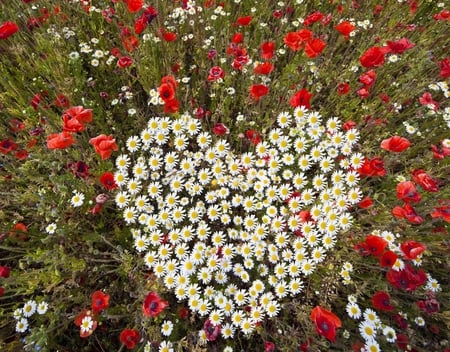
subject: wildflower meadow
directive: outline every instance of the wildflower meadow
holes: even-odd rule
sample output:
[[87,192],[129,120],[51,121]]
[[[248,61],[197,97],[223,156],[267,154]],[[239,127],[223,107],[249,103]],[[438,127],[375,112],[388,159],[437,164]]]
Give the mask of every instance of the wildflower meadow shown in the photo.
[[290,0],[280,1],[222,0],[0,0],[0,351],[143,351],[147,352],[214,351],[261,351],[450,352],[449,274],[450,270],[450,3],[437,0]]

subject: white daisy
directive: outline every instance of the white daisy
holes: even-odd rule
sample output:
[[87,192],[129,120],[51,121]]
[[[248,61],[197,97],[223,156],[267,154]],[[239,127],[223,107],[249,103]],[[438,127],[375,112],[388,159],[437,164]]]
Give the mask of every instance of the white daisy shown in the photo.
[[85,198],[84,194],[77,191],[73,191],[74,194],[71,199],[71,203],[73,207],[78,207],[82,205]]

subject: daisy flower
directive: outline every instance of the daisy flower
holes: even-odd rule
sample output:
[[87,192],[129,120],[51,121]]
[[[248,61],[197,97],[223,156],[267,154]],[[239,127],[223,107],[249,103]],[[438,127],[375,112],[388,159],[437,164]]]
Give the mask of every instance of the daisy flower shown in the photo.
[[140,140],[138,136],[132,136],[127,139],[126,146],[129,152],[132,153],[137,152],[135,151],[139,150],[140,144]]
[[357,303],[355,302],[349,302],[346,307],[346,311],[350,318],[355,319],[359,319],[361,316],[361,311]]
[[52,223],[46,226],[45,231],[49,234],[54,234],[57,228],[57,225],[54,223]]
[[23,314],[25,317],[29,317],[33,315],[36,311],[37,305],[35,301],[33,300],[28,300],[24,305],[22,309]]
[[170,321],[167,320],[163,322],[161,326],[161,331],[162,335],[166,336],[170,336],[173,330],[173,323]]
[[82,205],[85,198],[84,194],[80,192],[76,191],[73,191],[74,194],[71,199],[71,203],[73,207],[78,207]]
[[48,309],[48,303],[44,301],[40,302],[37,306],[37,313],[41,315],[46,313]]
[[21,318],[17,321],[16,326],[16,332],[23,333],[21,332],[25,332],[28,328],[28,320],[25,318]]

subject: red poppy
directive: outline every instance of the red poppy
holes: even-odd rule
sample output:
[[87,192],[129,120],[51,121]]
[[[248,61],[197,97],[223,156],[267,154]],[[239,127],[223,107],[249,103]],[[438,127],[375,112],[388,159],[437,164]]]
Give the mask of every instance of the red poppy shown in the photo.
[[257,101],[262,97],[268,94],[269,90],[270,89],[266,86],[262,84],[255,84],[251,86],[249,90],[252,97],[254,99]]
[[370,207],[374,204],[373,203],[372,199],[368,196],[366,196],[358,203],[358,207],[362,209],[365,209]]
[[171,84],[163,83],[158,88],[158,92],[161,98],[164,102],[167,102],[173,100],[175,97],[175,90],[173,86]]
[[51,134],[47,136],[47,147],[50,149],[63,149],[70,146],[74,144],[75,142],[71,133],[66,131],[62,131],[64,132]]
[[0,26],[0,39],[6,39],[15,33],[19,30],[19,28],[16,23],[9,21],[4,21]]
[[304,21],[303,24],[303,25],[308,26],[314,23],[322,20],[325,16],[324,14],[319,11],[315,11],[307,16]]
[[18,145],[12,140],[8,138],[9,139],[7,139],[0,141],[0,153],[5,154],[7,154],[17,149],[18,147]]
[[370,94],[369,90],[367,89],[369,88],[364,87],[359,89],[355,92],[363,99],[367,98]]
[[63,131],[76,133],[81,132],[85,130],[85,127],[83,123],[78,120],[74,118],[71,118],[67,115],[63,115]]
[[437,14],[433,15],[433,19],[438,20],[450,20],[450,10],[444,9]]
[[303,88],[295,93],[293,97],[290,100],[290,105],[295,108],[296,107],[303,106],[307,108],[308,110],[310,107],[310,100],[312,96],[312,95],[307,89]]
[[169,101],[167,101],[165,102],[164,107],[164,113],[174,113],[178,111],[179,109],[179,102],[177,99],[173,99]]
[[349,83],[339,83],[339,85],[337,87],[337,93],[340,95],[344,95],[348,94],[350,90],[350,86]]
[[386,240],[381,237],[374,235],[368,235],[365,240],[366,248],[370,254],[377,257],[382,255],[388,244]]
[[27,151],[28,150],[22,149],[17,151],[16,151],[14,155],[18,160],[23,160],[27,159],[29,155]]
[[189,314],[189,309],[186,307],[182,306],[177,310],[177,314],[179,318],[183,319],[183,320],[188,318]]
[[159,295],[155,292],[151,291],[146,297],[143,304],[143,312],[145,316],[157,317],[165,308],[169,306],[168,302],[167,301],[163,301]]
[[418,202],[422,199],[420,195],[416,190],[414,183],[410,181],[404,181],[397,184],[396,190],[397,192],[397,199],[401,200],[407,203],[412,202]]
[[375,82],[376,78],[376,73],[374,70],[370,70],[365,73],[361,75],[360,74],[359,81],[362,83],[368,88],[372,86]]
[[243,34],[238,32],[238,33],[233,34],[232,39],[231,37],[231,42],[235,44],[237,44],[242,43],[243,39]]
[[362,66],[368,68],[379,67],[383,65],[385,61],[385,55],[390,51],[389,47],[380,47],[374,46],[365,51],[360,58],[360,62]]
[[415,182],[421,186],[425,191],[430,192],[437,192],[439,191],[437,183],[431,177],[431,176],[426,173],[425,170],[421,169],[416,169],[411,172],[414,182]]
[[392,267],[395,263],[397,261],[398,257],[396,253],[390,250],[386,250],[379,259],[380,266],[383,267]]
[[75,317],[74,322],[77,326],[81,327],[82,322],[85,317],[89,316],[92,318],[93,324],[90,330],[86,331],[82,331],[82,329],[80,329],[80,337],[85,338],[91,335],[96,329],[98,325],[98,323],[96,317],[94,316],[90,310],[84,309],[80,314]]
[[403,218],[413,224],[421,224],[424,220],[422,217],[417,214],[415,210],[410,204],[406,203],[405,203],[403,207],[397,206],[392,210],[392,214],[397,218]]
[[23,121],[19,119],[14,118],[9,121],[9,124],[12,132],[15,133],[21,131],[25,128],[25,124]]
[[450,156],[450,148],[446,147],[442,141],[441,143],[442,147],[441,149],[439,148],[435,145],[431,145],[431,148],[433,155],[434,158],[440,160],[444,159],[446,156]]
[[177,36],[175,32],[168,32],[164,30],[162,33],[162,38],[163,36],[164,41],[168,42],[172,42],[176,40],[177,38]]
[[274,343],[269,341],[265,341],[264,344],[264,352],[274,352],[276,348],[275,344]]
[[425,300],[420,300],[416,302],[417,305],[420,310],[427,313],[428,314],[432,314],[437,313],[440,309],[440,303],[433,297],[430,298]]
[[430,213],[431,217],[434,218],[438,218],[440,217],[445,221],[450,223],[450,204],[446,204],[448,205],[438,206],[440,207],[435,207],[434,211]]
[[205,333],[206,337],[208,341],[215,341],[220,334],[221,328],[221,327],[222,326],[213,324],[210,319],[207,319],[204,324],[203,329]]
[[124,37],[122,40],[122,42],[125,48],[128,52],[130,52],[137,48],[139,44],[139,42],[137,38],[133,35],[131,35]]
[[63,94],[58,94],[56,97],[55,102],[54,100],[54,105],[60,107],[67,108],[70,104],[70,102],[68,98]]
[[274,55],[275,47],[275,42],[271,41],[269,41],[261,44],[261,57],[266,60],[267,60],[271,59]]
[[384,176],[386,175],[386,171],[384,168],[384,163],[380,158],[377,157],[370,159],[365,158],[363,165],[356,171],[362,176]]
[[92,295],[92,300],[91,307],[94,313],[97,313],[107,308],[108,309],[110,296],[101,291],[97,290],[99,291],[95,291]]
[[342,125],[344,131],[349,131],[351,129],[356,127],[357,126],[356,122],[355,122],[351,120],[350,121],[346,121],[343,125],[343,127]]
[[397,54],[402,54],[407,50],[412,49],[415,45],[415,44],[411,42],[406,38],[403,38],[396,41],[387,41],[387,44],[392,53]]
[[335,26],[336,31],[337,29],[347,40],[350,35],[355,29],[356,28],[353,24],[348,21],[344,21]]
[[386,311],[390,311],[394,310],[394,305],[393,307],[390,301],[390,297],[388,293],[383,291],[377,291],[372,297],[372,303],[374,308],[379,310]]
[[260,143],[262,139],[260,133],[252,129],[251,130],[247,130],[245,134],[246,138],[254,145],[256,145]]
[[242,16],[244,17],[239,17],[236,22],[236,25],[241,26],[246,26],[250,24],[252,20],[252,16]]
[[117,66],[120,68],[125,68],[131,66],[133,63],[133,59],[131,57],[127,56],[121,56],[117,62]]
[[228,133],[228,128],[222,123],[216,123],[212,129],[212,132],[216,135],[220,136],[224,135]]
[[316,38],[310,40],[308,40],[306,44],[304,49],[306,54],[309,58],[313,58],[316,57],[321,54],[323,50],[326,46],[326,43],[320,39]]
[[89,144],[93,145],[97,154],[101,156],[102,160],[108,159],[111,155],[113,151],[117,151],[118,147],[116,143],[115,144],[115,140],[111,135],[107,136],[103,134],[99,135],[99,136],[92,138],[89,140]]
[[427,277],[424,271],[420,269],[416,271],[408,264],[405,264],[404,270],[399,270],[389,269],[386,275],[388,282],[395,287],[399,289],[403,289],[407,291],[414,291],[419,287],[424,285],[427,281]]
[[170,75],[166,75],[161,78],[161,84],[165,84],[164,83],[168,84],[172,86],[175,91],[178,85],[178,82],[176,80],[174,76]]
[[274,69],[273,65],[269,62],[264,62],[266,63],[261,63],[257,65],[254,69],[254,73],[257,74],[266,75],[270,74],[273,70]]
[[310,317],[315,324],[315,326],[317,333],[323,336],[329,340],[329,341],[334,342],[336,338],[336,329],[341,327],[341,322],[339,318],[334,314],[330,311],[324,309],[317,305],[311,312]]
[[139,341],[140,337],[139,331],[138,331],[134,329],[123,329],[121,333],[119,338],[121,343],[125,345],[127,349],[133,349]]
[[[443,59],[442,61],[438,62],[438,64],[440,68],[440,77],[443,78],[449,78],[450,76],[450,58],[446,57],[448,58]],[[449,13],[450,15],[450,10]]]
[[406,259],[413,260],[415,259],[426,250],[426,246],[418,242],[412,240],[408,240],[401,244],[400,248],[402,251]]
[[104,172],[100,177],[100,181],[105,189],[110,190],[117,189],[118,187],[114,179],[114,174],[111,172]]
[[10,268],[5,266],[0,266],[0,277],[3,278],[8,278],[10,275]]
[[137,12],[141,10],[143,6],[143,0],[127,0],[127,7],[129,12],[133,13]]
[[419,102],[423,105],[427,106],[431,106],[433,109],[435,111],[439,109],[439,104],[437,101],[433,100],[431,93],[427,92],[426,92],[419,98]]
[[77,161],[76,163],[69,163],[67,164],[67,168],[69,168],[76,177],[84,178],[84,179],[88,178],[89,174],[89,168],[87,164],[81,161]]
[[303,42],[304,42],[298,32],[290,32],[286,34],[284,38],[284,42],[291,50],[296,51],[300,50],[303,46]]
[[209,71],[209,73],[207,79],[209,81],[215,81],[219,79],[223,79],[225,75],[225,74],[224,70],[221,67],[217,66],[213,66]]

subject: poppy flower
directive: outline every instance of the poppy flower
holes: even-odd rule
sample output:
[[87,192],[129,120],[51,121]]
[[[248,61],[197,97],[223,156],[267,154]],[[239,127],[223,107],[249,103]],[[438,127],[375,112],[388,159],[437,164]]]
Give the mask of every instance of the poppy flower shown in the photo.
[[236,25],[241,26],[247,26],[251,23],[252,19],[252,16],[242,16],[244,17],[239,17],[236,22]]
[[415,291],[419,287],[424,285],[427,281],[427,276],[424,271],[420,269],[416,271],[408,264],[405,264],[405,267],[401,270],[395,270],[391,268],[386,274],[386,278],[391,285],[399,289],[402,289],[408,291]]
[[370,254],[377,257],[381,255],[384,251],[388,244],[386,240],[381,237],[374,235],[368,235],[365,240],[366,248]]
[[437,14],[433,15],[433,19],[436,20],[450,20],[450,10],[444,9]]
[[254,145],[256,145],[260,143],[262,139],[260,133],[252,129],[251,130],[247,130],[245,134],[246,138]]
[[374,70],[370,70],[365,73],[361,75],[360,74],[359,81],[362,83],[368,88],[372,86],[375,82],[376,78],[376,73]]
[[431,106],[433,109],[435,111],[439,109],[439,104],[437,101],[433,100],[431,93],[427,92],[425,92],[419,99],[420,104],[426,106]]
[[151,291],[146,297],[143,304],[143,312],[145,316],[157,317],[165,308],[169,306],[168,302],[167,301],[163,301],[157,293],[153,291]]
[[73,175],[77,177],[86,179],[89,175],[89,168],[87,164],[81,161],[77,161],[76,163],[69,163],[67,164],[67,168],[68,168],[72,171]]
[[342,21],[342,22],[335,26],[335,29],[339,31],[347,40],[352,32],[354,31],[356,27],[351,23],[348,21]]
[[164,105],[164,113],[174,113],[178,111],[179,109],[179,101],[176,99],[171,99],[173,100],[166,101]]
[[372,303],[374,308],[378,310],[386,311],[390,311],[394,310],[394,305],[393,307],[390,301],[390,297],[388,293],[383,291],[377,291],[372,297]]
[[286,34],[284,38],[284,42],[291,50],[296,51],[302,49],[304,41],[298,32],[290,32]]
[[427,313],[428,314],[432,314],[437,313],[440,309],[440,303],[433,297],[426,300],[420,300],[416,302],[417,305],[420,310]]
[[13,140],[8,138],[9,139],[7,139],[0,141],[0,153],[5,154],[7,154],[17,149],[18,147],[18,146]]
[[266,63],[261,63],[257,65],[254,69],[254,73],[257,74],[266,75],[270,74],[273,70],[274,69],[273,65],[269,62],[264,62]]
[[308,110],[310,107],[310,100],[312,96],[312,95],[307,89],[303,88],[295,93],[294,95],[290,100],[290,105],[295,108],[301,106],[305,106]]
[[117,66],[120,68],[125,68],[131,66],[133,63],[133,59],[131,57],[127,56],[121,56],[117,62]]
[[387,267],[391,268],[395,263],[397,261],[398,257],[396,253],[390,250],[386,250],[379,259],[380,266],[383,267]]
[[370,177],[379,176],[384,176],[386,175],[386,171],[384,168],[384,163],[381,158],[375,157],[371,159],[366,159],[365,157],[363,165],[356,171],[362,176],[372,176]]
[[403,218],[413,224],[421,224],[424,220],[422,217],[417,214],[415,210],[410,204],[406,203],[405,203],[403,207],[397,206],[393,208],[392,213],[396,218]]
[[355,92],[363,99],[367,98],[370,94],[369,90],[367,89],[369,88],[364,87],[359,89]]
[[133,35],[131,35],[124,37],[122,40],[122,42],[125,48],[128,52],[131,52],[138,47],[139,43],[138,39]]
[[275,49],[275,42],[271,41],[267,41],[269,42],[264,42],[262,43],[260,48],[261,50],[261,57],[266,60],[271,60],[269,59],[273,58]]
[[213,66],[209,71],[209,73],[207,79],[209,81],[215,81],[219,79],[223,79],[225,75],[225,74],[224,70],[221,67],[217,66]]
[[172,42],[176,40],[177,38],[177,36],[175,32],[168,32],[164,30],[163,32],[162,30],[162,37],[164,41],[168,42]]
[[237,44],[242,43],[243,39],[243,34],[238,32],[238,33],[233,34],[232,39],[231,37],[231,42],[235,44]]
[[342,125],[344,131],[349,131],[351,129],[356,127],[357,126],[356,122],[355,122],[351,120],[347,121],[343,124],[343,127]]
[[66,131],[62,131],[64,132],[51,134],[47,136],[47,147],[50,149],[64,149],[74,144],[75,142],[71,133]]
[[101,156],[102,160],[108,159],[111,155],[113,151],[117,151],[118,147],[116,143],[115,144],[115,140],[111,135],[107,136],[103,134],[99,135],[99,136],[92,138],[89,140],[89,144],[93,145],[96,152],[98,154]]
[[269,91],[269,88],[266,86],[262,84],[255,84],[251,86],[249,90],[252,97],[257,101],[263,96],[267,95]]
[[14,155],[16,159],[20,160],[24,160],[28,158],[29,154],[28,154],[27,150],[23,149],[16,151]]
[[68,98],[63,94],[58,94],[56,97],[55,102],[54,100],[54,105],[60,107],[67,108],[70,104],[70,102]]
[[[96,329],[98,325],[98,323],[96,317],[92,313],[90,310],[84,309],[80,314],[75,317],[74,321],[75,325],[79,326],[80,328],[80,337],[85,338],[91,335]],[[83,320],[88,317],[92,320],[92,324],[89,329],[82,329],[81,327],[83,323]]]
[[[442,61],[438,62],[438,64],[440,68],[440,77],[445,79],[450,77],[450,58],[446,57],[448,58],[443,59]],[[450,12],[449,10],[449,14],[450,16]]]
[[264,344],[264,352],[274,352],[276,348],[275,344],[274,343],[269,341],[265,341]]
[[413,240],[407,240],[400,245],[400,248],[403,253],[405,258],[410,260],[414,260],[415,259],[426,250],[426,246],[420,243]]
[[450,149],[444,141],[441,141],[441,148],[439,148],[435,145],[431,145],[431,149],[433,153],[433,157],[436,159],[441,160],[448,156],[450,156]]
[[138,331],[134,329],[124,329],[120,334],[119,338],[120,342],[124,344],[125,345],[127,349],[133,349],[139,341],[140,337],[139,331]]
[[82,122],[75,118],[71,118],[71,117],[67,115],[63,115],[63,131],[76,133],[81,132],[85,130],[85,126]]
[[110,296],[101,291],[97,290],[99,291],[95,291],[92,295],[92,300],[91,307],[94,313],[96,313],[108,308]]
[[18,31],[19,29],[18,25],[16,23],[9,21],[4,21],[0,26],[0,39],[6,39]]
[[422,199],[420,195],[416,190],[414,183],[410,181],[404,181],[397,184],[396,190],[397,192],[397,199],[401,200],[407,203],[412,202],[418,202]]
[[314,23],[322,20],[325,16],[324,14],[319,11],[316,11],[308,15],[307,16],[303,22],[304,27],[305,26],[309,26]]
[[8,278],[10,275],[10,268],[5,266],[0,266],[0,278]]
[[161,98],[164,102],[167,102],[173,100],[175,97],[175,91],[174,87],[170,84],[166,83],[162,83],[158,88],[158,92]]
[[348,94],[350,90],[350,86],[349,83],[339,83],[337,87],[337,93],[340,95],[344,95]]
[[381,47],[375,46],[368,49],[364,52],[360,58],[360,62],[363,67],[370,68],[379,67],[383,65],[385,61],[385,55],[390,51],[389,47]]
[[220,123],[216,123],[212,129],[212,132],[216,135],[220,136],[224,135],[228,133],[228,129],[224,124]]
[[320,39],[316,38],[314,38],[307,41],[304,50],[308,58],[312,58],[316,57],[321,54],[323,50],[326,46],[326,43]]
[[450,204],[446,204],[448,205],[438,206],[440,207],[435,207],[434,211],[430,213],[431,217],[434,218],[438,218],[440,217],[445,221],[450,223]]
[[104,172],[100,177],[100,181],[105,189],[110,190],[117,189],[118,187],[114,179],[114,174],[111,172]]
[[362,209],[365,209],[370,207],[374,204],[373,203],[372,199],[368,196],[366,196],[358,203],[358,207]]
[[143,0],[127,0],[127,7],[129,12],[133,13],[137,12],[141,10],[143,6]]
[[337,328],[341,327],[341,322],[339,318],[334,314],[330,311],[324,309],[317,305],[311,312],[310,317],[314,323],[317,333],[323,336],[329,340],[329,341],[334,342],[336,338]]
[[415,182],[421,186],[425,191],[430,192],[437,192],[439,191],[437,183],[433,179],[433,178],[424,171],[426,170],[420,169],[416,169],[411,172],[414,182]]
[[211,321],[210,319],[207,319],[204,324],[203,329],[205,333],[206,337],[208,341],[215,341],[220,334],[221,328],[221,326],[219,325],[214,325]]
[[387,45],[393,54],[402,54],[407,50],[412,49],[415,45],[415,44],[411,42],[406,38],[402,38],[396,41],[387,41]]

